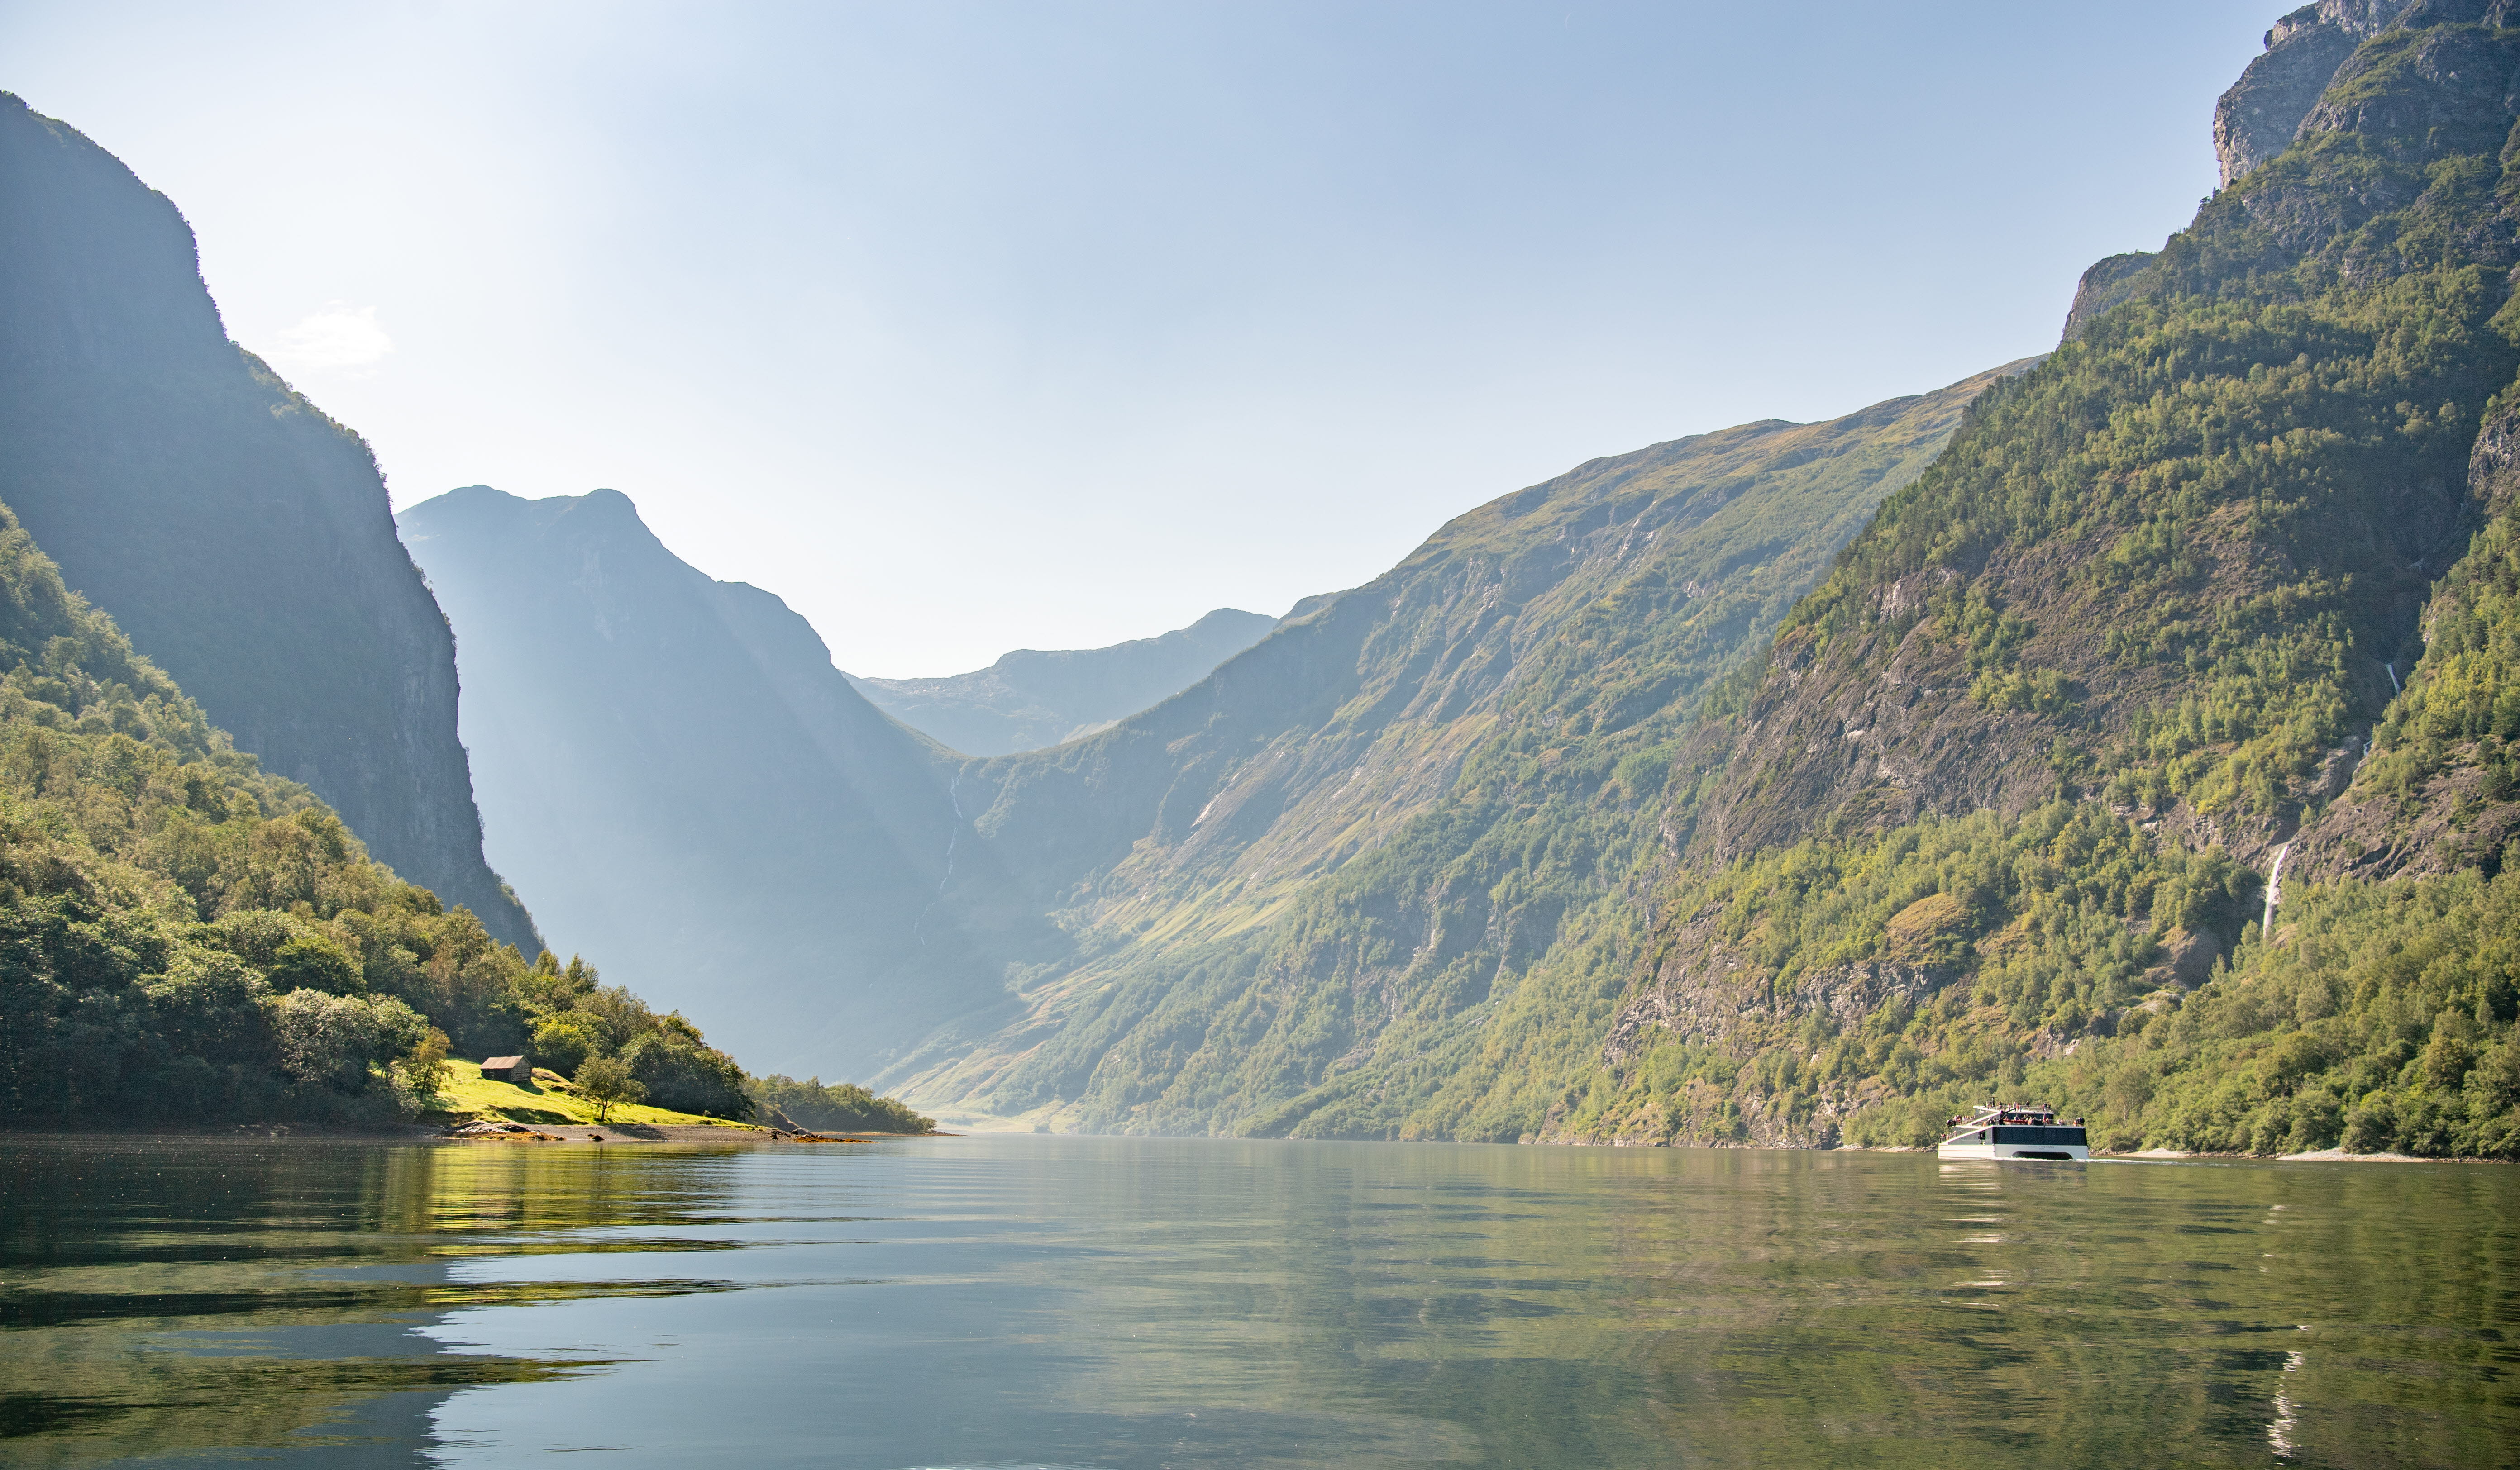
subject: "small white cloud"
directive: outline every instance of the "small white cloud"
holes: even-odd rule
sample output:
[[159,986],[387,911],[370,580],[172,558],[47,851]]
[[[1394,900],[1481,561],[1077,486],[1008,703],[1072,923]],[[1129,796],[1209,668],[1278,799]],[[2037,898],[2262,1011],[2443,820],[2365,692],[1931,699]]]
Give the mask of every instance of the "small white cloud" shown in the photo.
[[346,302],[335,301],[282,333],[269,359],[282,369],[299,371],[336,371],[371,368],[392,351],[392,340],[378,322],[376,307],[355,307]]

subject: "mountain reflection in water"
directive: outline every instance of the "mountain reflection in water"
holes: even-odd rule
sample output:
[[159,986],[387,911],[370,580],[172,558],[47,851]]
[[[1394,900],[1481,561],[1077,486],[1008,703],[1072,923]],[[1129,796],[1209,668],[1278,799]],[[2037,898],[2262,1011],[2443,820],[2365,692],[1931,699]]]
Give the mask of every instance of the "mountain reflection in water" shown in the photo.
[[605,1465],[1009,1466],[1755,1465],[2496,1464],[2520,1438],[2511,1353],[2520,1172],[2509,1168],[2331,1164],[1944,1165],[1927,1156],[984,1136],[777,1150],[8,1139],[0,1150],[0,1462],[47,1467],[105,1463],[495,1464],[551,1451],[599,1452]]

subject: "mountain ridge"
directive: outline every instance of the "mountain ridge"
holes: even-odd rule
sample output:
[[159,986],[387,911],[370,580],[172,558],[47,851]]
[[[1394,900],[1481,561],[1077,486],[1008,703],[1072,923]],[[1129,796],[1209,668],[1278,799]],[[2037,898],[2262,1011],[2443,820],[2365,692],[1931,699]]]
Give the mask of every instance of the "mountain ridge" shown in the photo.
[[359,830],[380,860],[477,914],[500,938],[528,951],[540,947],[530,916],[484,861],[466,754],[456,735],[459,685],[446,621],[396,538],[382,479],[368,447],[230,339],[200,275],[192,233],[176,206],[84,136],[0,93],[0,492],[69,581],[268,769],[311,787]]
[[[943,1021],[1002,1005],[1000,972],[964,935],[965,913],[937,899],[950,863],[971,894],[988,893],[987,855],[961,840],[950,751],[879,712],[849,684],[811,626],[768,591],[712,579],[672,556],[617,490],[530,501],[472,485],[405,509],[400,525],[463,641],[468,692],[463,722],[483,794],[491,850],[538,892],[555,942],[612,954],[609,972],[661,1003],[682,1008],[765,1071],[867,1075]],[[1055,940],[1022,927],[996,937],[1017,953]]]
[[[1379,1036],[1416,994],[1437,1027],[1459,1027],[1463,1004],[1509,984],[1467,979],[1462,944],[1508,977],[1550,950],[1562,917],[1620,882],[1597,848],[1630,849],[1636,805],[1619,794],[1657,786],[1675,723],[1859,528],[1873,500],[1917,471],[1998,370],[1929,395],[1898,399],[1818,425],[1765,421],[1598,460],[1460,515],[1392,571],[1359,589],[1304,601],[1273,636],[1170,701],[1076,744],[964,767],[975,834],[1079,942],[1078,958],[1019,972],[1030,1013],[994,1039],[962,1032],[887,1075],[923,1098],[1098,1128],[1220,1130],[1315,1087],[1328,1063]],[[1567,787],[1549,800],[1584,806],[1604,782],[1625,813],[1564,820],[1596,831],[1570,886],[1497,905],[1440,875],[1513,827],[1511,788],[1531,781]],[[1309,1080],[1279,1094],[1255,1077],[1228,1083],[1224,1032],[1292,1026],[1275,1062]],[[1554,729],[1580,720],[1586,735],[1507,753],[1502,732]],[[1413,968],[1398,929],[1467,934],[1434,944]],[[1367,983],[1389,996],[1375,1018],[1332,995]],[[1285,976],[1283,1005],[1257,1002],[1250,978],[1275,966]],[[1578,707],[1509,710],[1544,688]],[[1160,1059],[1131,1049],[1169,1029],[1182,1037]],[[1143,1064],[1157,1094],[1121,1104]],[[1181,1089],[1229,1090],[1190,1113]],[[1586,745],[1582,761],[1561,763],[1550,743]],[[1502,795],[1508,820],[1473,816]],[[1496,926],[1506,953],[1475,937]]]
[[888,679],[847,676],[860,692],[888,714],[955,750],[973,757],[1012,754],[1080,739],[1176,694],[1276,629],[1278,618],[1218,607],[1183,629],[1094,649],[1009,651],[985,669],[937,678]]

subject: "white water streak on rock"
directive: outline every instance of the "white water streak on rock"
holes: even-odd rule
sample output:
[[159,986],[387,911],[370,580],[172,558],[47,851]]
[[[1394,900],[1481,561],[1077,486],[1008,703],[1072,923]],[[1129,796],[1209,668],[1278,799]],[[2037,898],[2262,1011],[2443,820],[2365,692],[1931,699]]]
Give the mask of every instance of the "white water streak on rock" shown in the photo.
[[952,877],[960,828],[965,819],[959,805],[959,788],[962,772],[958,770],[949,787],[949,802],[955,819],[949,829],[942,873],[935,893],[913,926],[922,948],[926,943],[923,930],[924,919],[942,900]]

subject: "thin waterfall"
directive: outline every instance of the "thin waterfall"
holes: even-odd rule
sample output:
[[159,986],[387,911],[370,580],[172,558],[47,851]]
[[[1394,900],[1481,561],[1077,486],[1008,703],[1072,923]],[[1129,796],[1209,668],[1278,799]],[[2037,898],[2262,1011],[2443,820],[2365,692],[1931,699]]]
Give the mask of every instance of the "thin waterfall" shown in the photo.
[[2280,900],[2280,871],[2290,844],[2288,840],[2277,848],[2269,875],[2261,927],[2262,939],[2272,939],[2273,919]]
[[2394,662],[2390,661],[2383,664],[2392,681],[2393,692],[2402,692],[2402,687],[2394,669]]
[[914,934],[924,949],[926,942],[923,929],[924,919],[941,902],[952,879],[960,827],[964,821],[959,802],[959,788],[962,772],[958,767],[949,789],[949,800],[954,820],[948,830],[948,839],[944,853],[943,872],[935,893],[914,922]]

